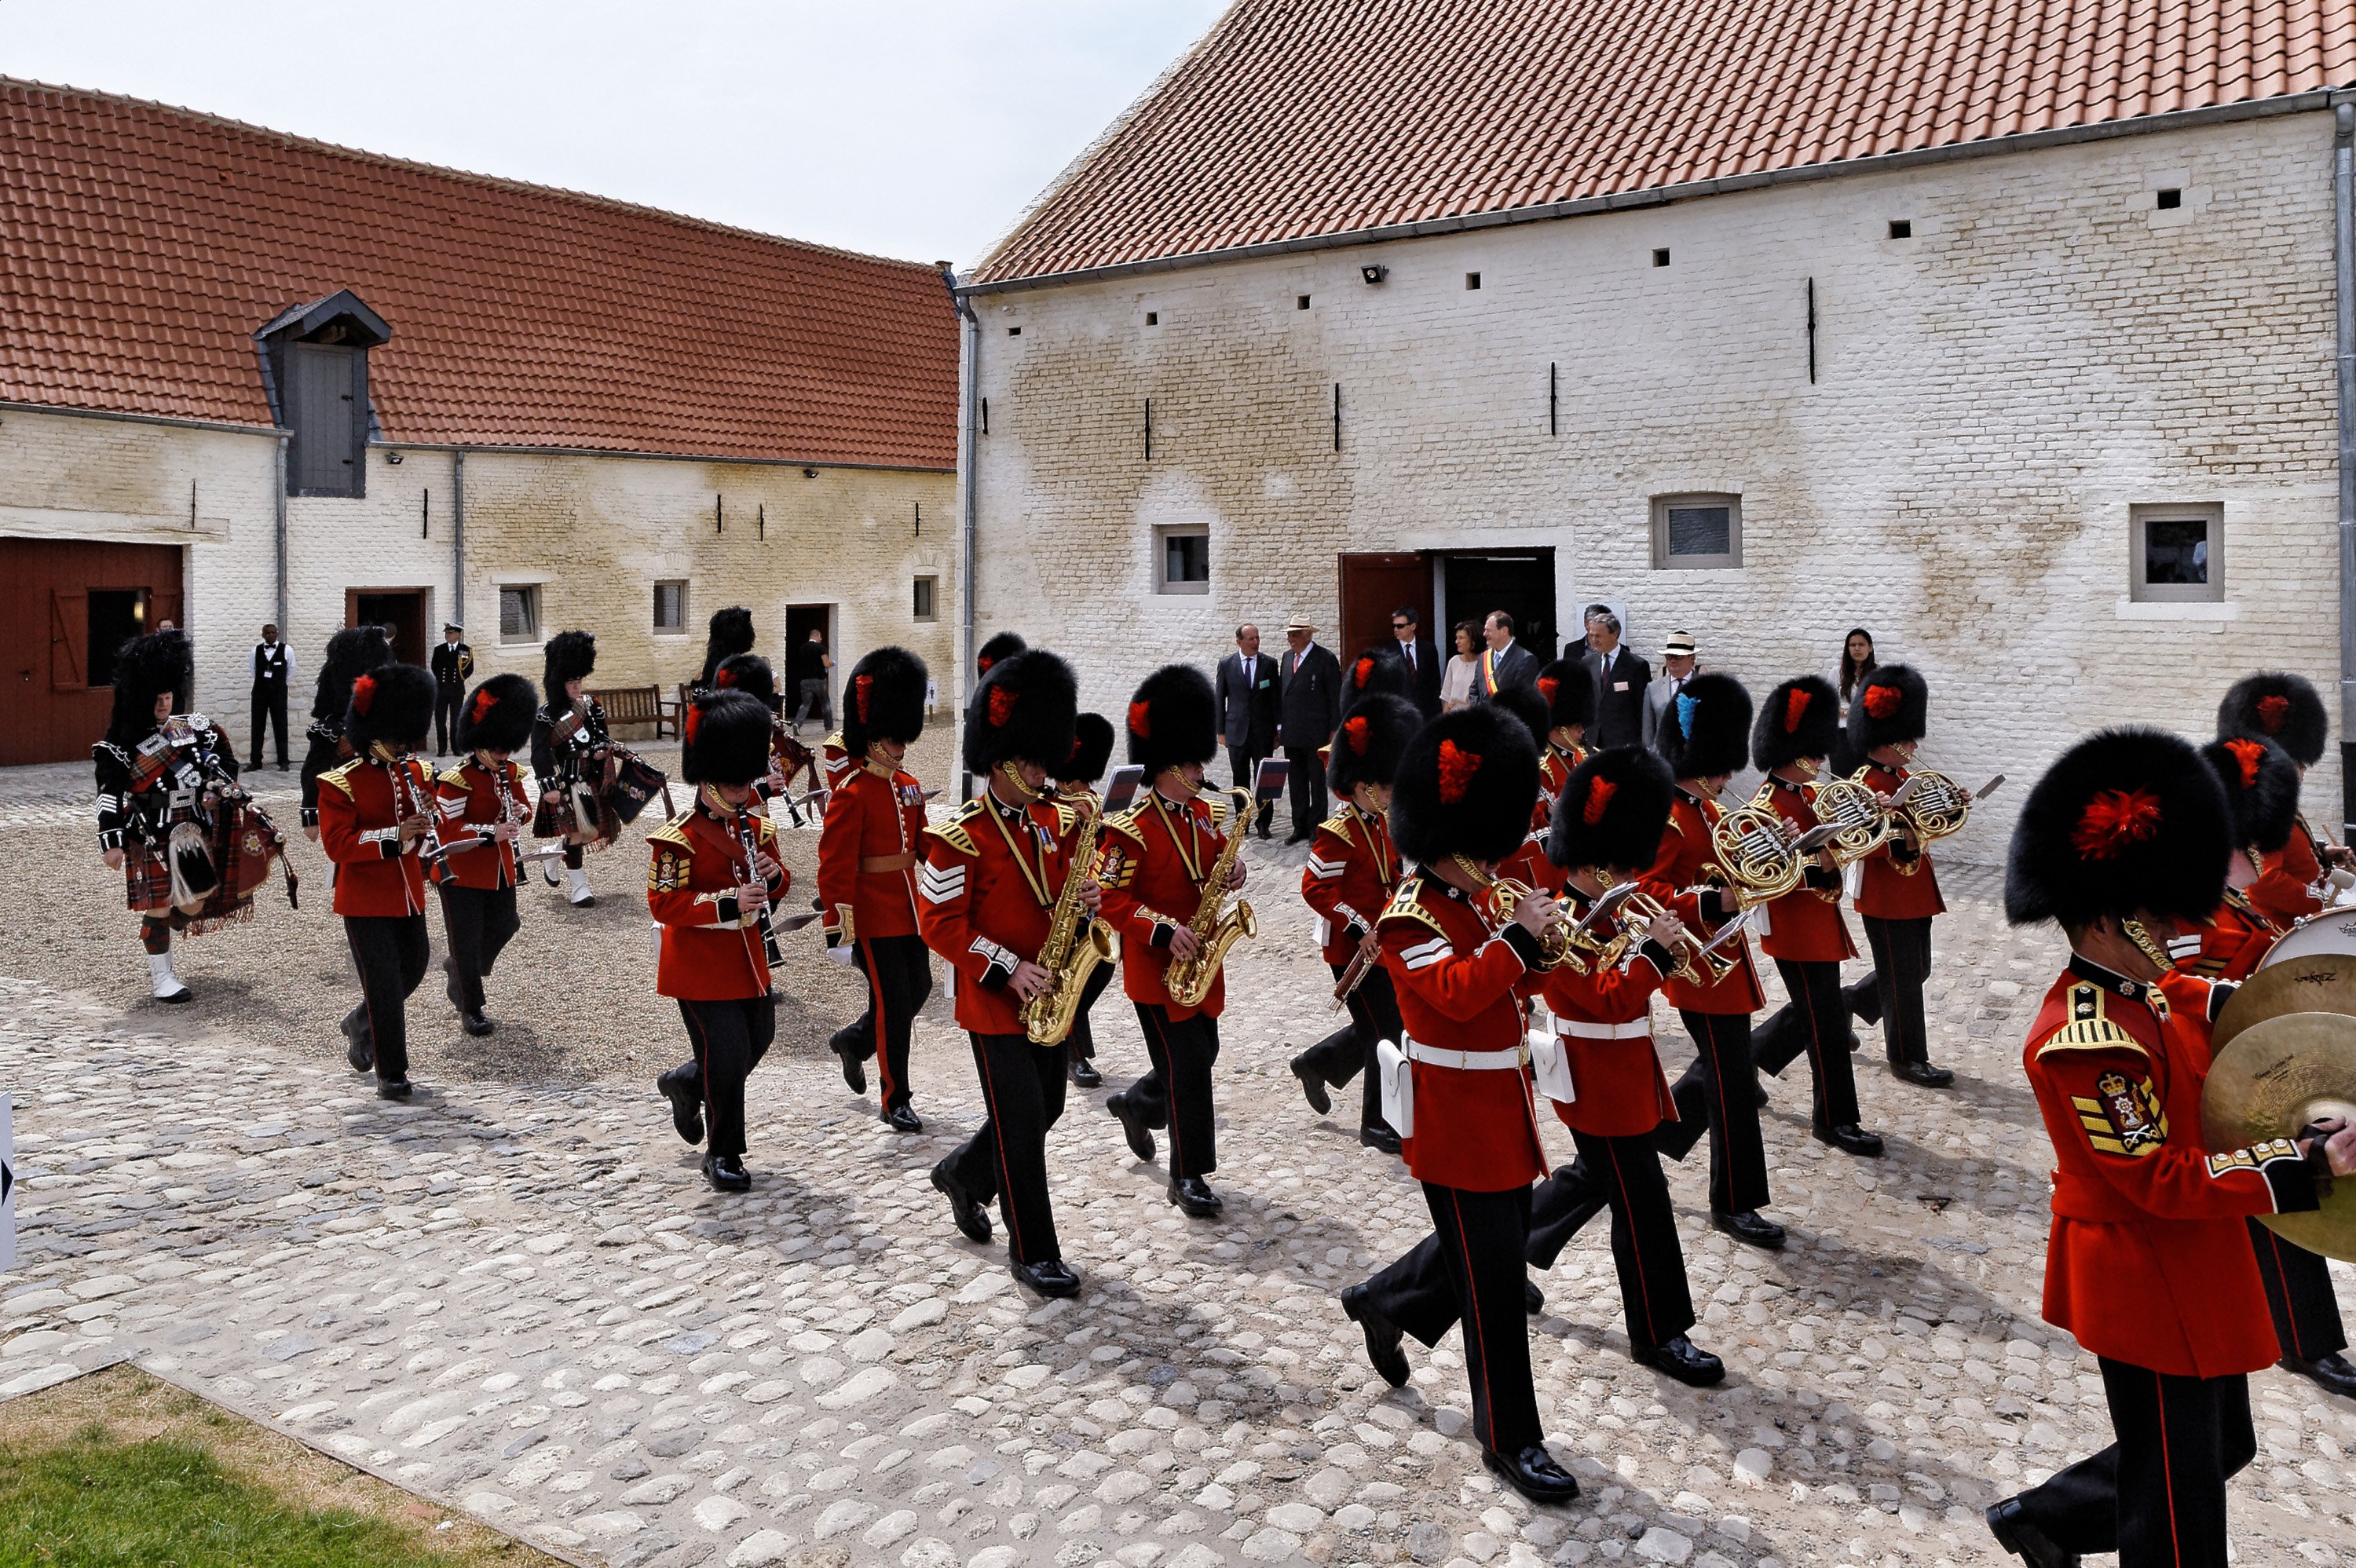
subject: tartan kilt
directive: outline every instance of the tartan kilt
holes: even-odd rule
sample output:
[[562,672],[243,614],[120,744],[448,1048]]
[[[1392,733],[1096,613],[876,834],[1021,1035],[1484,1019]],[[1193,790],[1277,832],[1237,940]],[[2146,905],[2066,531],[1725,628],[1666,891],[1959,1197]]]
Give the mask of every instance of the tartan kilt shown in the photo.
[[173,910],[171,868],[163,850],[142,841],[125,838],[123,868],[126,882],[126,908],[138,912],[162,914]]

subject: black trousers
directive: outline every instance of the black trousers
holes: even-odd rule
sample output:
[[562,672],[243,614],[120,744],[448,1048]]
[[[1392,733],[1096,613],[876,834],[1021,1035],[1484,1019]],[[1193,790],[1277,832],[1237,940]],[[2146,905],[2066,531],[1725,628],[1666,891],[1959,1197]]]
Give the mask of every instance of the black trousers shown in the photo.
[[1923,995],[1932,956],[1932,917],[1890,921],[1862,915],[1861,921],[1875,964],[1874,980],[1887,1058],[1891,1064],[1929,1062]]
[[1543,1441],[1536,1403],[1524,1301],[1525,1253],[1532,1220],[1532,1191],[1526,1187],[1494,1192],[1473,1192],[1426,1183],[1423,1188],[1435,1232],[1366,1282],[1369,1303],[1404,1331],[1430,1347],[1461,1320],[1475,1435],[1483,1446],[1511,1456]]
[[1770,1202],[1768,1173],[1756,1096],[1757,1068],[1752,1054],[1751,1018],[1747,1014],[1707,1014],[1680,1009],[1680,1016],[1697,1053],[1671,1089],[1679,1117],[1661,1125],[1655,1136],[1655,1146],[1668,1157],[1682,1161],[1707,1131],[1710,1147],[1709,1201],[1714,1213],[1736,1213],[1756,1210]]
[[[1229,745],[1226,748],[1230,766],[1232,784],[1236,787],[1249,789],[1254,786],[1257,764],[1269,754],[1265,750]],[[1257,824],[1263,835],[1268,832],[1272,818],[1274,801],[1270,799],[1260,801],[1257,814]]]
[[2244,1375],[2209,1379],[2165,1374],[2104,1358],[2099,1364],[2117,1442],[2019,1495],[2024,1513],[2040,1531],[2063,1551],[2083,1554],[2117,1552],[2119,1568],[2226,1568],[2227,1479],[2252,1461],[2256,1446]]
[[437,684],[434,709],[434,731],[437,754],[447,754],[455,743],[461,709],[465,699],[465,687]]
[[1608,1206],[1612,1214],[1612,1243],[1631,1346],[1639,1357],[1690,1329],[1697,1322],[1669,1192],[1652,1136],[1608,1136],[1572,1131],[1579,1158],[1556,1171],[1539,1188],[1526,1255],[1529,1264],[1549,1269],[1576,1231],[1600,1208]]
[[479,1012],[485,1006],[484,979],[489,975],[500,953],[519,928],[516,889],[512,885],[492,891],[444,883],[440,889],[452,968],[464,1008]]
[[284,685],[275,685],[268,688],[257,685],[251,693],[251,734],[249,768],[257,769],[262,765],[265,726],[273,726],[276,763],[279,771],[284,771],[288,765],[286,732],[287,723],[287,699]]
[[1010,1260],[1018,1264],[1061,1258],[1049,1195],[1044,1138],[1063,1113],[1066,1098],[1067,1048],[1038,1046],[1021,1034],[969,1033],[988,1114],[979,1130],[948,1157],[958,1181],[979,1200],[999,1200],[1007,1229]]
[[2283,1356],[2313,1361],[2345,1349],[2349,1344],[2335,1292],[2324,1258],[2286,1241],[2254,1219],[2246,1221]]
[[343,916],[346,934],[360,976],[367,1029],[375,1057],[375,1071],[380,1081],[406,1080],[408,1073],[404,1004],[418,986],[427,967],[430,945],[425,914],[422,912],[403,916]]
[[1066,1042],[1076,1058],[1093,1061],[1097,1053],[1091,1021],[1091,1008],[1118,976],[1118,961],[1099,963],[1089,976]]
[[1774,962],[1792,999],[1753,1033],[1754,1057],[1760,1070],[1777,1075],[1804,1051],[1811,1063],[1815,1129],[1822,1134],[1834,1126],[1858,1124],[1860,1115],[1847,1048],[1849,1010],[1843,998],[1837,962],[1778,960]]
[[1308,838],[1327,815],[1328,797],[1325,783],[1325,770],[1317,747],[1286,746],[1282,749],[1289,763],[1288,777],[1291,837]]
[[918,935],[913,933],[856,940],[853,961],[869,981],[869,1007],[851,1027],[860,1040],[860,1057],[876,1056],[879,1066],[881,1108],[886,1111],[909,1104],[908,1058],[913,1020],[930,995],[932,985],[928,951]]
[[1220,1050],[1216,1019],[1199,1013],[1183,1021],[1173,1021],[1165,1006],[1139,1002],[1136,1006],[1151,1063],[1150,1071],[1123,1093],[1125,1104],[1140,1112],[1149,1126],[1169,1128],[1168,1172],[1173,1179],[1207,1175],[1216,1168],[1212,1069]]
[[[1333,1089],[1343,1088],[1362,1072],[1361,1128],[1383,1126],[1379,1075],[1376,1061],[1376,1042],[1386,1038],[1398,1043],[1405,1034],[1388,973],[1378,965],[1371,968],[1347,1000],[1350,1023],[1312,1045],[1297,1059]],[[1337,981],[1347,965],[1328,965]]]
[[746,1150],[744,1089],[750,1072],[763,1058],[774,1039],[776,997],[772,993],[758,997],[713,1000],[677,999],[693,1051],[693,1061],[663,1075],[666,1082],[683,1083],[701,1094],[706,1112],[708,1153],[741,1157]]

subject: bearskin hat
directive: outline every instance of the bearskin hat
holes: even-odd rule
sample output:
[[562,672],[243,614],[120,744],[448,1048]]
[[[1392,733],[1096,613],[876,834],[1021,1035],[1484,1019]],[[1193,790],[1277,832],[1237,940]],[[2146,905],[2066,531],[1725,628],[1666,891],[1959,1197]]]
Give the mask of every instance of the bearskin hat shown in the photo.
[[390,639],[380,625],[363,625],[338,630],[328,638],[315,689],[315,701],[310,716],[315,720],[330,720],[339,722],[348,705],[351,683],[359,675],[392,661]]
[[1487,700],[1489,704],[1511,714],[1522,723],[1543,756],[1548,744],[1548,708],[1547,700],[1533,686],[1510,686],[1502,688]]
[[1653,865],[1674,803],[1674,780],[1665,761],[1637,746],[1620,746],[1599,752],[1574,769],[1556,802],[1545,848],[1549,859],[1562,867],[1643,868]]
[[486,751],[512,753],[523,749],[530,741],[539,696],[531,683],[521,675],[503,672],[478,683],[459,711],[455,741],[461,752]]
[[1818,676],[1802,676],[1779,683],[1759,711],[1752,735],[1752,763],[1764,773],[1804,758],[1828,758],[1838,744],[1841,732],[1837,694],[1830,683]]
[[779,708],[783,699],[776,688],[773,668],[766,658],[755,654],[744,652],[732,655],[721,661],[706,684],[709,689],[741,691],[761,701],[775,713]]
[[908,745],[922,732],[927,671],[922,661],[901,646],[888,646],[871,651],[856,663],[846,682],[841,711],[841,731],[847,756],[863,759],[872,741],[882,738]]
[[1024,650],[1028,646],[1025,639],[1018,634],[1010,631],[995,634],[985,641],[976,654],[976,679],[986,676],[1000,663]]
[[2233,736],[2202,746],[2200,753],[2216,774],[2225,795],[2234,843],[2269,855],[2278,850],[2290,839],[2299,805],[2299,775],[2297,764],[2278,744],[2256,736]]
[[596,656],[594,634],[578,631],[565,631],[550,637],[544,649],[543,699],[551,711],[561,714],[570,709],[570,702],[565,692],[565,683],[573,679],[584,679],[594,671]]
[[1077,714],[1074,725],[1075,742],[1067,761],[1050,770],[1051,776],[1059,784],[1092,784],[1105,775],[1116,737],[1109,720],[1100,714],[1090,712]]
[[1861,762],[1876,748],[1920,741],[1927,731],[1928,689],[1925,680],[1908,665],[1877,667],[1853,695],[1847,728],[1847,749]]
[[1143,766],[1148,783],[1161,771],[1186,763],[1208,763],[1215,754],[1218,744],[1215,701],[1211,683],[1195,667],[1173,663],[1154,671],[1134,690],[1126,717],[1128,761]]
[[2029,793],[2016,821],[2007,863],[2006,913],[2014,925],[2051,919],[2068,928],[2103,916],[2124,917],[2141,912],[2188,922],[2205,920],[2222,898],[2233,829],[2218,776],[2187,741],[2151,728],[2129,727],[2099,731],[2063,752]]
[[1524,843],[1539,788],[1538,752],[1526,724],[1492,701],[1448,712],[1422,726],[1406,745],[1395,773],[1389,818],[1394,838],[1403,855],[1426,865],[1456,852],[1477,860],[1501,860]]
[[403,663],[389,663],[355,678],[342,731],[356,754],[366,757],[373,745],[382,741],[396,750],[410,750],[423,744],[431,731],[436,685],[434,676],[423,667]]
[[2311,767],[2321,758],[2329,741],[2329,712],[2312,683],[2297,674],[2276,671],[2253,674],[2237,682],[2227,693],[2218,710],[2218,736],[2256,735],[2277,742],[2300,767]]
[[1731,676],[1713,672],[1693,676],[1663,711],[1655,743],[1676,779],[1699,779],[1740,772],[1747,763],[1753,707],[1746,688]]
[[112,706],[107,738],[122,744],[143,739],[155,727],[153,705],[157,695],[176,694],[188,682],[192,670],[192,650],[184,634],[176,630],[141,635],[125,643],[116,653]]
[[720,666],[730,656],[749,652],[755,645],[755,637],[752,611],[741,605],[724,608],[714,613],[709,622],[706,656],[698,684],[707,688],[712,687]]
[[1543,667],[1535,682],[1537,693],[1547,707],[1547,731],[1567,727],[1584,730],[1592,724],[1598,704],[1597,678],[1581,664],[1558,658]]
[[1345,714],[1360,701],[1375,695],[1412,696],[1413,674],[1395,646],[1368,648],[1344,667],[1340,709]]
[[1358,783],[1387,785],[1393,781],[1401,753],[1422,722],[1422,716],[1404,696],[1376,691],[1348,709],[1331,746],[1328,781],[1333,793],[1346,799]]
[[998,661],[974,689],[965,717],[961,752],[963,768],[980,775],[1001,762],[1020,759],[1049,769],[1070,757],[1074,748],[1076,710],[1076,677],[1067,663],[1046,649],[1025,649]]
[[721,688],[700,693],[690,703],[682,726],[681,774],[690,783],[743,785],[761,776],[768,770],[774,719],[766,705],[747,692]]

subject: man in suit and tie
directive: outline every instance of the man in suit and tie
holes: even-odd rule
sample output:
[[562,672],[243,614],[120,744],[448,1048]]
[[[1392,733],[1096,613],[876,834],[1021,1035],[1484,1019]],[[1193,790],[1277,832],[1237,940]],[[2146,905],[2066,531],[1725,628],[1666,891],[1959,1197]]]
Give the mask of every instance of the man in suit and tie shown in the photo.
[[1440,694],[1443,677],[1442,659],[1430,638],[1420,631],[1419,612],[1411,606],[1403,606],[1394,611],[1389,621],[1398,651],[1411,671],[1410,699],[1427,721],[1440,712]]
[[1339,722],[1342,677],[1336,656],[1313,642],[1313,626],[1297,616],[1286,627],[1288,650],[1280,662],[1280,741],[1288,761],[1291,827],[1287,843],[1308,843],[1326,814],[1328,800],[1320,750],[1330,743]]
[[[1238,627],[1236,635],[1237,651],[1226,656],[1216,667],[1215,685],[1220,727],[1235,786],[1250,788],[1258,762],[1273,754],[1279,731],[1277,661],[1260,655],[1259,629],[1248,624]],[[1263,803],[1257,816],[1261,837],[1269,837],[1273,802]]]
[[1508,687],[1534,687],[1538,667],[1537,657],[1515,641],[1515,625],[1510,614],[1501,610],[1489,613],[1483,625],[1487,646],[1476,662],[1473,695],[1475,700],[1485,700]]
[[1621,622],[1608,608],[1591,605],[1586,624],[1589,635],[1585,663],[1597,683],[1598,698],[1595,719],[1587,733],[1587,743],[1594,749],[1639,744],[1644,737],[1643,712],[1645,689],[1652,678],[1649,664],[1621,645]]
[[1695,645],[1689,634],[1681,631],[1671,633],[1662,649],[1663,674],[1649,683],[1644,689],[1642,742],[1646,749],[1653,749],[1664,715],[1697,667]]

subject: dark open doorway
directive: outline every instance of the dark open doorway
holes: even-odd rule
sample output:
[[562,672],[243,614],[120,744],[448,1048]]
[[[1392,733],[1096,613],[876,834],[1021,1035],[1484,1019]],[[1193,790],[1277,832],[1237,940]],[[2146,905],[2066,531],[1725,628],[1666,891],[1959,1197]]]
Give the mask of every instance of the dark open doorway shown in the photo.
[[426,621],[426,590],[421,589],[347,590],[347,625],[380,624],[388,627],[396,661],[423,666],[430,646]]
[[[835,688],[841,683],[828,670],[826,660],[833,657],[832,605],[790,605],[787,610],[782,673],[787,678],[787,709],[798,720],[830,725]],[[814,631],[821,640],[814,645],[810,638]],[[806,688],[804,682],[819,683]]]
[[1477,627],[1490,613],[1502,610],[1514,619],[1516,638],[1544,663],[1558,653],[1554,552],[1550,548],[1522,551],[1452,551],[1440,558],[1444,623],[1472,621]]

